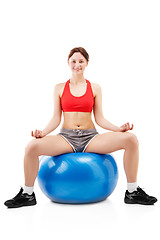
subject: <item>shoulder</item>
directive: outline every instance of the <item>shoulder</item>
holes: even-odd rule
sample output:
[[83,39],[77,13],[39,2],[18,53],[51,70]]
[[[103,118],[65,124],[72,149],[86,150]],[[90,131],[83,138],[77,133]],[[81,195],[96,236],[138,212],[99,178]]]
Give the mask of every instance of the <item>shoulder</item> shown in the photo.
[[62,82],[64,83],[59,83],[54,86],[54,93],[58,94],[59,96],[60,97],[61,97],[63,92],[64,88],[66,82]]
[[101,94],[101,86],[99,84],[90,82],[91,84],[91,85],[93,92],[95,98],[100,92]]

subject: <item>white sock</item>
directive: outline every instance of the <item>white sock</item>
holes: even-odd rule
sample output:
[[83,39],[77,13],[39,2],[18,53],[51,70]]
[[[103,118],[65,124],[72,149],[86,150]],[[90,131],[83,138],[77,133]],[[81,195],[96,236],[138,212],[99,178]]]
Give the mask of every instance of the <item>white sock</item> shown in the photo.
[[130,193],[137,190],[138,184],[137,186],[137,182],[132,182],[134,183],[127,183],[127,189]]
[[27,186],[24,185],[23,189],[23,193],[26,193],[30,195],[33,193],[34,186],[31,187]]

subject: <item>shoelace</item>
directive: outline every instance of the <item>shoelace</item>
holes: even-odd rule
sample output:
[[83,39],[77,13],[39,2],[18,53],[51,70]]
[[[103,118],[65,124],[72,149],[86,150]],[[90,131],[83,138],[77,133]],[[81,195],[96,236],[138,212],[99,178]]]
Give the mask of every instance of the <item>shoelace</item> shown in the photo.
[[145,193],[145,191],[139,187],[137,189],[142,195],[143,193],[143,195],[148,197],[149,195]]
[[19,192],[13,199],[15,199],[19,197],[22,193],[23,191],[23,189],[22,186]]

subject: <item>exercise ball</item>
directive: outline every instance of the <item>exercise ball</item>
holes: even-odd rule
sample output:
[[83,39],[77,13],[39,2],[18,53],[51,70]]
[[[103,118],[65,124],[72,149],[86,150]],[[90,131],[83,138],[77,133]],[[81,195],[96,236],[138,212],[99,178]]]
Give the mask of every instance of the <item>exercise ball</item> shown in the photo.
[[45,195],[54,202],[63,203],[72,203],[72,204],[97,202],[101,201],[105,199],[112,193],[116,186],[118,178],[118,172],[117,165],[113,157],[109,154],[100,154],[92,153],[78,152],[76,153],[66,153],[61,155],[53,156],[42,156],[40,159],[40,164],[38,176],[38,181],[40,188]]

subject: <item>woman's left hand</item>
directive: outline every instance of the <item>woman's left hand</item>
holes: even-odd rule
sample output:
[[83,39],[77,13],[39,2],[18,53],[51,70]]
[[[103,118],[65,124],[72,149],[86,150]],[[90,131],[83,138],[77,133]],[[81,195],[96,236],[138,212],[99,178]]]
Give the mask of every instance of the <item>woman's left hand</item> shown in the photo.
[[121,126],[120,128],[120,132],[125,132],[129,130],[132,130],[133,128],[133,124],[130,124],[128,121],[127,123]]

